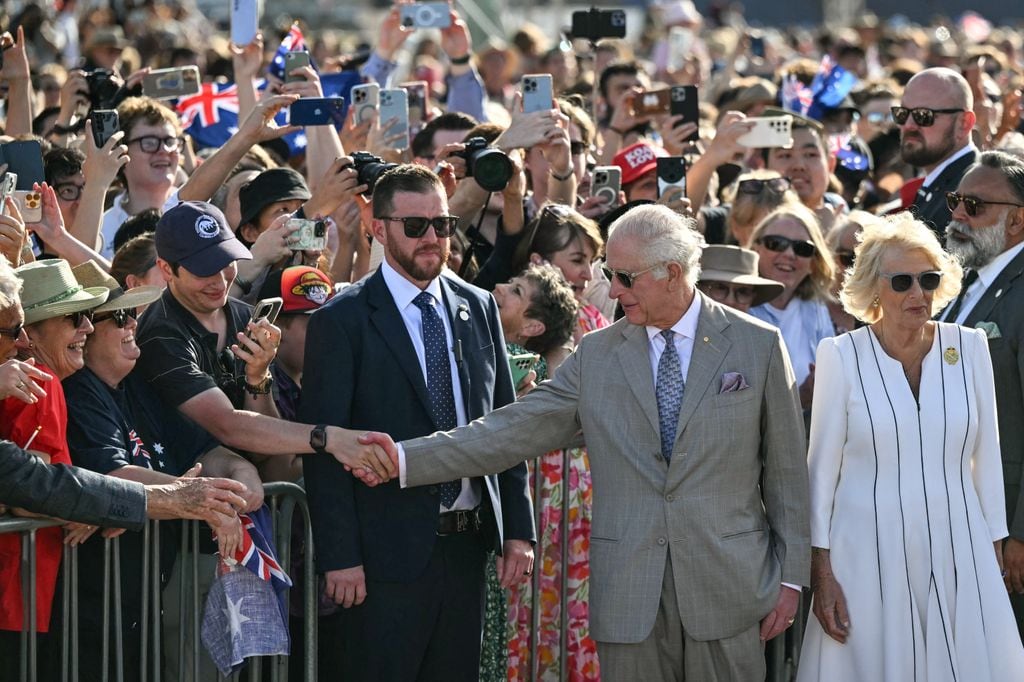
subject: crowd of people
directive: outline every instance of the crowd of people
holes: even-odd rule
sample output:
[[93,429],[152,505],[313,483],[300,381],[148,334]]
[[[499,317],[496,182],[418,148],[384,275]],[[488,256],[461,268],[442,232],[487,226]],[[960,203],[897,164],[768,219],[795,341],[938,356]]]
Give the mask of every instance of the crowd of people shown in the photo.
[[[37,532],[37,625],[42,675],[60,671],[62,547],[79,544],[80,676],[103,678],[103,642],[119,635],[125,671],[146,665],[143,518],[203,520],[199,588],[203,595],[250,552],[267,482],[297,482],[307,491],[314,545],[296,541],[291,564],[278,567],[271,546],[257,550],[272,590],[293,584],[306,560],[316,564],[320,675],[351,680],[520,680],[567,671],[570,680],[764,680],[766,644],[796,622],[804,593],[811,612],[796,667],[803,680],[1018,680],[1024,672],[1024,131],[1024,33],[971,15],[921,26],[864,15],[848,28],[751,29],[736,6],[716,2],[705,17],[688,0],[654,3],[624,37],[578,37],[529,24],[479,43],[454,5],[435,30],[409,27],[399,0],[368,35],[301,25],[264,26],[247,45],[236,45],[183,3],[24,5],[1,37],[4,171],[39,167],[39,177],[0,177],[0,505],[5,513],[65,520]],[[21,541],[0,534],[0,677],[15,679],[21,668]],[[178,526],[166,523],[155,573],[167,605],[179,600]],[[104,537],[120,536],[121,619],[104,624]],[[170,99],[143,85],[153,69],[197,67],[203,90]],[[327,94],[344,99],[344,121],[292,125],[292,104]],[[163,616],[165,678],[192,679],[173,654],[191,627],[171,606]],[[301,671],[302,602],[292,598],[278,614],[291,629],[293,672]],[[401,87],[409,97],[408,121],[383,118],[384,94]],[[198,651],[201,680],[241,662]],[[351,87],[377,84],[381,107],[362,106]],[[679,91],[700,100],[690,119],[670,104]],[[536,106],[535,89],[537,74],[551,78],[552,98]],[[288,52],[311,56],[288,71]],[[246,614],[228,597],[236,626]]]

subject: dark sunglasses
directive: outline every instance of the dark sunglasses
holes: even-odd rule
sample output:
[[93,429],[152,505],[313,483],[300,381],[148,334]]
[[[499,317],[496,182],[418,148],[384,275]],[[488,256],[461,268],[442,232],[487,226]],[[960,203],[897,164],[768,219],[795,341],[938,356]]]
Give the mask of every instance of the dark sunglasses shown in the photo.
[[743,285],[739,285],[716,281],[703,281],[698,283],[698,288],[714,300],[718,302],[725,302],[731,295],[736,302],[741,304],[748,305],[753,302],[756,292],[752,286]]
[[900,106],[893,106],[891,109],[893,120],[899,125],[904,125],[910,116],[919,127],[931,127],[935,122],[935,114],[949,114],[962,113],[966,110],[960,108],[932,109],[931,108],[919,107],[912,109]]
[[124,328],[129,318],[137,321],[137,310],[134,308],[128,308],[114,311],[93,317],[94,325],[111,318],[118,328]]
[[946,199],[947,206],[951,212],[955,211],[962,201],[967,215],[972,217],[976,216],[983,211],[986,205],[1003,205],[1012,206],[1020,208],[1024,205],[1016,203],[999,201],[985,200],[958,194],[954,192],[946,192]]
[[780,177],[781,178],[763,179],[748,179],[740,181],[738,187],[738,192],[753,195],[759,194],[766,188],[777,194],[781,194],[790,189],[791,185],[788,178]]
[[767,249],[774,252],[781,253],[792,247],[794,254],[799,257],[806,258],[811,258],[816,254],[817,249],[813,242],[806,240],[795,240],[779,235],[766,235],[757,239],[757,243],[761,244]]
[[11,338],[16,340],[19,338],[24,327],[24,323],[8,328],[0,328],[0,336],[7,336]]
[[916,278],[923,291],[933,291],[937,289],[941,282],[942,272],[938,271],[927,271],[916,275],[908,273],[882,273],[881,276],[887,278],[893,291],[897,293],[902,293],[908,291]]
[[93,310],[89,310],[85,311],[80,311],[68,314],[63,317],[70,320],[75,328],[77,328],[81,326],[83,319],[86,319],[92,322],[94,315]]
[[588,151],[587,145],[581,141],[570,141],[570,147],[571,155],[576,156],[584,154]]
[[836,252],[836,256],[844,268],[850,268],[854,266],[855,260],[855,253],[853,252],[841,251],[843,252]]
[[381,216],[376,218],[385,221],[395,221],[403,223],[405,237],[411,238],[419,238],[423,236],[429,227],[433,227],[438,238],[450,237],[455,231],[459,218],[455,216],[443,216],[432,218],[414,216],[406,217],[393,217]]
[[657,264],[640,271],[632,272],[621,270],[615,270],[611,269],[606,266],[601,267],[602,271],[606,278],[610,281],[617,279],[620,284],[626,288],[632,288],[634,282],[636,278],[645,273],[656,269],[661,264]]
[[171,152],[180,151],[184,144],[184,138],[172,136],[162,137],[151,135],[147,135],[129,140],[124,143],[126,145],[137,143],[142,151],[146,153],[156,153],[161,147],[164,151]]

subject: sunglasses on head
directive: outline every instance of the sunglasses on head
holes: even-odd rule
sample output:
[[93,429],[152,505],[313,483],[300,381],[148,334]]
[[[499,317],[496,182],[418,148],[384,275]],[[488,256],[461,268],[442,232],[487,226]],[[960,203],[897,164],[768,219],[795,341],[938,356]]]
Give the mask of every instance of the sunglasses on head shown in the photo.
[[75,328],[77,328],[81,326],[83,319],[86,319],[92,322],[94,315],[93,310],[89,310],[85,311],[80,311],[68,314],[64,316],[66,319],[70,320]]
[[602,272],[609,281],[617,280],[624,288],[631,288],[636,278],[643,274],[651,271],[657,268],[661,264],[657,264],[643,270],[632,272],[628,271],[611,269],[606,266],[602,266]]
[[791,185],[788,178],[780,177],[781,178],[763,179],[747,179],[739,182],[738,189],[739,193],[755,195],[762,192],[766,188],[777,194],[781,194],[790,189]]
[[951,212],[955,211],[962,201],[967,215],[972,217],[976,216],[983,211],[986,205],[1004,205],[1018,207],[1024,207],[1024,205],[1016,203],[999,201],[985,200],[958,194],[954,192],[946,192],[946,198],[947,206]]
[[795,240],[779,235],[766,235],[757,239],[757,243],[761,244],[770,251],[781,253],[792,247],[794,254],[799,257],[806,258],[811,258],[816,254],[817,249],[813,242],[806,240]]
[[933,291],[937,289],[941,282],[943,272],[937,271],[927,271],[915,275],[910,273],[882,273],[882,277],[887,278],[893,291],[897,293],[902,293],[907,291],[912,287],[915,278],[923,291]]
[[24,327],[24,323],[8,328],[0,328],[0,336],[7,336],[11,338],[16,340],[19,338]]
[[94,325],[111,318],[118,328],[124,328],[129,318],[134,320],[137,319],[137,310],[134,308],[128,308],[114,311],[93,317]]
[[931,127],[935,122],[935,118],[936,114],[949,114],[962,113],[966,110],[959,108],[933,109],[924,107],[910,108],[899,106],[893,106],[891,109],[893,119],[897,124],[903,126],[911,116],[916,124],[921,127]]
[[425,234],[428,228],[433,227],[438,238],[450,237],[455,231],[459,218],[455,216],[442,216],[430,218],[416,216],[404,217],[393,217],[381,216],[376,218],[383,221],[394,221],[403,223],[405,237],[411,238],[420,238]]

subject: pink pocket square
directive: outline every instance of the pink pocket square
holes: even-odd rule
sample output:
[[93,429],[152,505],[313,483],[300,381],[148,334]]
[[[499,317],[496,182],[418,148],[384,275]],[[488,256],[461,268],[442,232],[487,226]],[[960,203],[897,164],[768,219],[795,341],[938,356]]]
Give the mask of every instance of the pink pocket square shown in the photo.
[[722,375],[722,380],[720,394],[748,389],[749,385],[741,373],[735,372],[727,372]]

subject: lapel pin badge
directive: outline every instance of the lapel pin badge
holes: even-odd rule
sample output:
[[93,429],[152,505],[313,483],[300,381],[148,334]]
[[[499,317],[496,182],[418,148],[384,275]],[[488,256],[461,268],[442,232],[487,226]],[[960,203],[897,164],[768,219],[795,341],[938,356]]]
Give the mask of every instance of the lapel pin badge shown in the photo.
[[464,322],[469,320],[469,313],[468,308],[464,305],[460,305],[458,309],[457,314],[460,320],[464,321]]
[[943,357],[946,363],[950,365],[954,365],[958,363],[959,357],[958,351],[953,346],[946,348],[943,354]]

